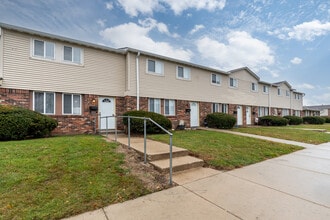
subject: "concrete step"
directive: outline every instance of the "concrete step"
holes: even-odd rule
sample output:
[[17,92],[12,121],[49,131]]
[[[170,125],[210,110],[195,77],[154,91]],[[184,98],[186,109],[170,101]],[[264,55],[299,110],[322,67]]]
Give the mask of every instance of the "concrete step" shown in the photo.
[[[159,142],[154,141],[147,139],[146,150],[147,156],[147,160],[150,161],[160,160],[169,158],[169,146],[170,145]],[[144,155],[144,142],[143,138],[136,138],[134,137],[130,139],[131,148],[132,148],[143,157]],[[173,158],[178,157],[185,156],[189,155],[189,151],[185,149],[173,146],[172,147],[172,154]],[[117,141],[127,146],[128,146],[128,142],[127,137],[119,137],[118,136]]]
[[[184,156],[180,157],[176,157],[172,159],[172,171],[174,172],[191,169],[192,168],[202,167],[204,165],[204,161],[200,159],[190,156]],[[151,161],[150,164],[152,164],[155,168],[157,170],[161,172],[169,172],[169,159],[163,159],[161,160]]]

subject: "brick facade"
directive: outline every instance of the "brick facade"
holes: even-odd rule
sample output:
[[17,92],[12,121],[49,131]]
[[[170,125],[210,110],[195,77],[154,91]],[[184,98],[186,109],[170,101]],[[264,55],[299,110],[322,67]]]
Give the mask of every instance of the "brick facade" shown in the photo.
[[27,108],[31,107],[30,106],[30,92],[27,90],[14,89],[0,88],[0,104],[5,105],[11,105]]
[[[52,133],[56,135],[71,134],[92,134],[98,132],[99,125],[98,118],[99,116],[97,111],[91,111],[90,107],[93,106],[98,107],[99,105],[98,101],[99,95],[86,94],[81,96],[82,98],[82,115],[64,115],[58,114],[49,116],[58,120],[58,126]],[[0,88],[0,104],[20,106],[25,108],[32,109],[33,91],[14,89]],[[171,120],[173,129],[177,129],[180,123],[183,122],[186,128],[190,128],[190,101],[186,100],[175,100],[175,116],[165,116]],[[127,111],[136,110],[137,105],[137,101],[136,97],[130,96],[124,97],[115,97],[115,109],[116,115],[120,116]],[[212,113],[212,103],[208,102],[198,102],[199,106],[199,118],[200,126],[204,126],[204,121],[207,115],[208,114]],[[251,125],[255,125],[255,121],[258,116],[258,106],[251,106]],[[148,111],[148,97],[140,97],[140,110]],[[228,104],[228,113],[236,118],[237,118],[237,105],[233,104]],[[245,126],[247,121],[246,112],[248,106],[240,105],[242,109],[243,126]],[[117,128],[120,130],[124,130],[123,119],[118,117],[117,122]],[[271,108],[272,115],[281,115],[282,109]],[[164,102],[161,98],[161,114],[164,114]],[[57,95],[61,95],[61,93],[57,93]]]

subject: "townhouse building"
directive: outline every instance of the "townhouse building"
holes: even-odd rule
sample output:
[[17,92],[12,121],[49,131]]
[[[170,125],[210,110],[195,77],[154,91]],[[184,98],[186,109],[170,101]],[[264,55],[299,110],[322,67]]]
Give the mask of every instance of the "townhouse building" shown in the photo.
[[252,71],[247,67],[232,70],[228,72],[130,48],[115,49],[41,32],[0,23],[0,104],[15,105],[20,106],[46,114],[58,120],[59,125],[54,132],[60,134],[93,133],[103,129],[107,126],[111,128],[123,128],[122,120],[111,118],[104,120],[102,116],[121,115],[128,110],[145,110],[163,114],[171,120],[175,129],[180,123],[188,127],[195,127],[202,126],[206,115],[213,112],[222,112],[234,115],[237,119],[237,126],[243,126],[252,125],[258,117],[266,115],[295,115],[300,116],[302,111],[303,93],[297,91],[286,81],[274,83],[264,82]]

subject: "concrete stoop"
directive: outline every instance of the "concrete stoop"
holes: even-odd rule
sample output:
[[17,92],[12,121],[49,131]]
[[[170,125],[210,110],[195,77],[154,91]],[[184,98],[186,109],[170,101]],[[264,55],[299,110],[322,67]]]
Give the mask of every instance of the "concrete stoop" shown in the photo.
[[[172,171],[174,172],[186,170],[203,166],[204,162],[203,160],[190,156],[182,156],[178,157],[173,157],[172,162]],[[159,160],[151,161],[150,164],[152,164],[155,168],[155,169],[161,172],[169,172],[169,159],[161,159],[163,160]]]
[[[169,172],[169,165],[170,161],[169,160],[170,156],[169,151],[169,145],[159,142],[148,139],[147,141],[146,148],[147,159],[150,164],[154,166],[157,171],[162,172]],[[172,171],[174,172],[186,170],[194,168],[202,167],[204,165],[204,161],[195,157],[189,156],[189,151],[185,149],[174,146],[172,148]],[[140,154],[143,159],[144,156],[144,139],[140,137],[134,137],[130,139],[130,147]],[[127,136],[119,136],[117,139],[118,142],[127,146],[128,142]]]

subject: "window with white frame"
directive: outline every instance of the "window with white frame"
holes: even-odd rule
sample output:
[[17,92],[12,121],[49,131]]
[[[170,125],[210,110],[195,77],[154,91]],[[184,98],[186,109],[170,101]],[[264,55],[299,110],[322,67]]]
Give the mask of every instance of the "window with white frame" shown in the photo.
[[286,96],[289,97],[290,95],[290,91],[288,90],[286,90]]
[[279,87],[277,90],[278,97],[279,96],[283,95],[282,94],[282,91]]
[[46,41],[38,40],[34,39],[36,40],[33,40],[33,56],[41,58],[54,60],[55,58],[55,43]]
[[160,114],[161,112],[161,104],[160,99],[150,98],[149,101],[149,110],[150,112],[154,112]]
[[253,82],[251,84],[251,89],[253,92],[257,92],[258,90],[258,84]]
[[282,116],[288,116],[289,114],[289,109],[282,109]]
[[64,46],[64,52],[63,57],[64,61],[67,61],[72,62],[77,64],[81,64],[81,57],[82,53],[80,48],[73,47],[69,46]]
[[228,114],[229,110],[229,105],[227,104],[221,104],[221,112],[224,113]]
[[73,94],[63,94],[63,114],[81,115],[81,95]]
[[220,85],[221,81],[221,76],[218,74],[212,73],[211,76],[211,84],[218,85]]
[[185,67],[179,66],[177,66],[177,78],[180,79],[190,80],[190,69]]
[[296,93],[295,94],[295,99],[299,100],[300,99],[300,95]]
[[269,94],[268,93],[269,91],[269,87],[265,85],[263,87],[263,93]]
[[155,60],[149,59],[147,59],[147,72],[153,74],[163,75],[163,71],[164,67],[163,63]]
[[260,117],[269,115],[269,111],[268,107],[259,107],[258,112],[258,117]]
[[164,114],[168,116],[174,116],[175,114],[175,100],[169,100],[165,99],[164,102]]
[[47,114],[54,114],[55,112],[55,94],[51,92],[34,92],[34,96],[33,94],[34,100],[34,110],[40,113]]
[[220,112],[220,104],[216,103],[212,103],[212,111],[213,113]]
[[301,115],[299,110],[295,110],[294,112],[296,117],[297,116],[300,117]]
[[229,82],[229,86],[233,88],[237,88],[238,86],[238,79],[232,78],[230,76]]

